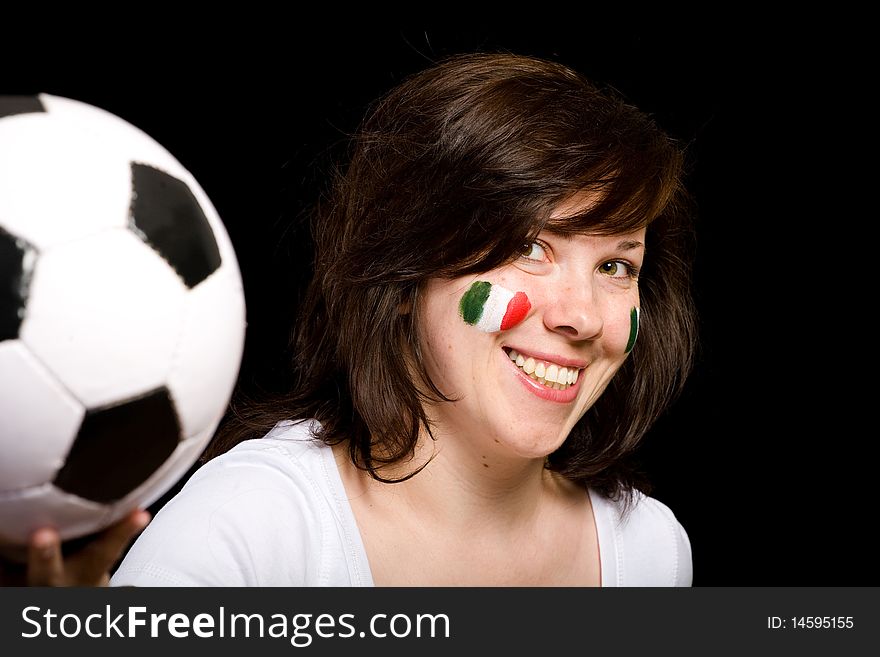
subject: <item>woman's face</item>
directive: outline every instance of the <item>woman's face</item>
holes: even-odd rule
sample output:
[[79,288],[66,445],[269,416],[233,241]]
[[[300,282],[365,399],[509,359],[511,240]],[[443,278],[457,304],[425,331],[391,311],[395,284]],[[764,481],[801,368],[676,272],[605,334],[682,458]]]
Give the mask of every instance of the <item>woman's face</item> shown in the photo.
[[[577,422],[601,394],[627,356],[635,308],[639,307],[637,276],[644,257],[645,229],[626,234],[564,236],[542,231],[535,241],[525,246],[517,261],[486,273],[449,280],[435,279],[428,282],[422,301],[422,348],[425,368],[441,392],[457,401],[434,405],[429,412],[443,433],[467,437],[471,443],[494,451],[500,447],[519,457],[542,458],[559,447]],[[522,323],[497,332],[484,332],[464,321],[459,308],[461,298],[475,281],[485,281],[527,294],[531,307]],[[546,379],[557,378],[556,385]]]

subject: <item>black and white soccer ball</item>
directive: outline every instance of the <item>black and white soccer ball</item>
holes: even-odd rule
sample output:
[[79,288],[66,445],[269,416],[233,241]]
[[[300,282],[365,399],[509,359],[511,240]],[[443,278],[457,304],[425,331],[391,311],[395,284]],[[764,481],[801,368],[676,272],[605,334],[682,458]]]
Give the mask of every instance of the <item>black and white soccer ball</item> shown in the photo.
[[78,101],[46,95],[30,97],[0,95],[0,544],[23,545],[37,527],[55,526],[64,540],[89,534],[111,524],[135,508],[149,506],[178,481],[195,462],[214,433],[231,396],[242,357],[245,328],[245,306],[240,272],[230,240],[213,206],[197,182],[169,152],[141,130],[105,111]]

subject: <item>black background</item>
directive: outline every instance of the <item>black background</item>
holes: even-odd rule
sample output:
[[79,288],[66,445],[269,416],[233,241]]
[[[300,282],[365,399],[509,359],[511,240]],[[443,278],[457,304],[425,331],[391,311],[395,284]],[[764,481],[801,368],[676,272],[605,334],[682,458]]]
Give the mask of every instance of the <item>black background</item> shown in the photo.
[[239,256],[246,289],[249,327],[240,383],[248,391],[284,385],[281,351],[309,257],[309,243],[297,219],[318,192],[330,161],[372,101],[407,75],[450,53],[500,49],[562,61],[622,94],[688,147],[689,187],[698,202],[698,255],[694,284],[703,327],[700,362],[682,398],[646,437],[641,457],[655,485],[654,496],[670,505],[689,533],[694,551],[695,585],[877,585],[880,581],[870,537],[875,519],[874,426],[865,421],[871,409],[868,349],[872,341],[871,296],[861,292],[873,243],[867,239],[868,214],[853,203],[865,125],[852,75],[859,39],[833,41],[766,29],[722,31],[620,28],[558,19],[568,27],[511,31],[420,29],[345,30],[266,18],[259,28],[175,27],[174,21],[137,34],[115,30],[113,38],[70,35],[60,40],[44,35],[4,44],[0,93],[48,93],[75,98],[107,109],[146,131],[172,152],[199,180],[225,221]]

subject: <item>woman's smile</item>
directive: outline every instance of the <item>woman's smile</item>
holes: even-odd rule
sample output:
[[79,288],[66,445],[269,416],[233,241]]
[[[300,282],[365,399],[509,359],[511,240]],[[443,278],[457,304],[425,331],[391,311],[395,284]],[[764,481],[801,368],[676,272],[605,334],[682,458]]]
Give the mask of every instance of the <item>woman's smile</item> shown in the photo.
[[521,381],[526,390],[542,399],[560,403],[570,403],[576,399],[579,388],[578,381],[580,373],[587,365],[576,365],[574,359],[567,359],[560,357],[547,357],[543,355],[518,350],[506,346],[503,350],[511,363],[516,369],[517,379]]

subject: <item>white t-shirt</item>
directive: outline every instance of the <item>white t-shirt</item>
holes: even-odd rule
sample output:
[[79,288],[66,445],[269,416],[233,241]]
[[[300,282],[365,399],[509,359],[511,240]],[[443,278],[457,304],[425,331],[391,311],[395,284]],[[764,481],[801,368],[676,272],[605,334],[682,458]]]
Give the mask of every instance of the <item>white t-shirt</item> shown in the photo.
[[[112,578],[111,586],[372,586],[373,582],[365,549],[331,449],[312,437],[313,421],[281,423],[262,439],[245,441],[197,470],[178,494],[161,509],[130,550]],[[642,494],[623,522],[618,504],[590,490],[600,549],[602,586],[691,586],[692,561],[689,537],[666,505]]]

